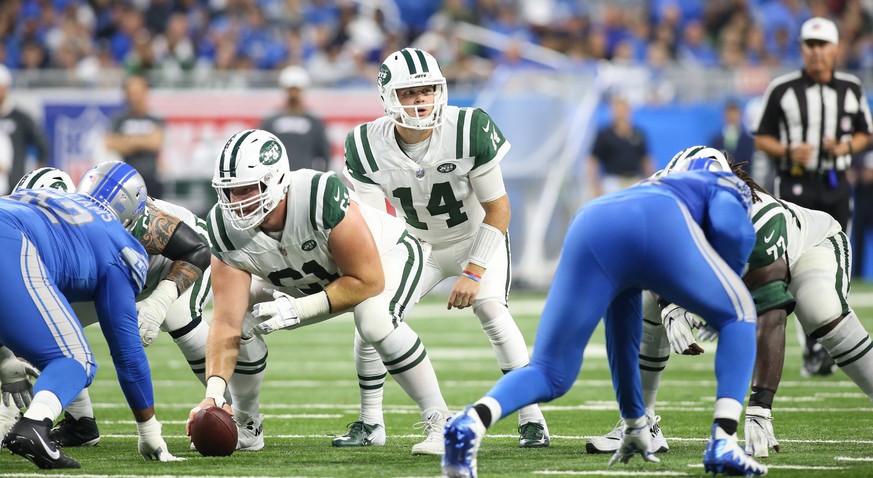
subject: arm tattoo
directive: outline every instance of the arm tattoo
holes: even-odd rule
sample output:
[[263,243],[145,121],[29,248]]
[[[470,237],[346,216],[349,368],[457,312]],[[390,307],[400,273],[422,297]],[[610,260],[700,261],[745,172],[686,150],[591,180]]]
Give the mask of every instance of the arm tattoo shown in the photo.
[[171,280],[176,284],[177,290],[180,295],[194,284],[202,275],[202,271],[197,267],[187,262],[176,260],[172,265],[164,280]]
[[173,234],[181,221],[177,217],[167,214],[150,204],[148,205],[150,218],[147,231],[144,233],[140,241],[149,255],[157,255],[162,254]]

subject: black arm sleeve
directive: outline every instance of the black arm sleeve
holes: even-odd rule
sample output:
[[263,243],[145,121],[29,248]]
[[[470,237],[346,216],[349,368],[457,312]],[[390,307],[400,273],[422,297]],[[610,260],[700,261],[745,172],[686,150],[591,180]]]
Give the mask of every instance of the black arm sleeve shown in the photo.
[[211,258],[211,254],[207,242],[201,237],[189,226],[183,222],[180,222],[167,244],[162,255],[173,261],[183,261],[191,264],[203,271],[209,267]]

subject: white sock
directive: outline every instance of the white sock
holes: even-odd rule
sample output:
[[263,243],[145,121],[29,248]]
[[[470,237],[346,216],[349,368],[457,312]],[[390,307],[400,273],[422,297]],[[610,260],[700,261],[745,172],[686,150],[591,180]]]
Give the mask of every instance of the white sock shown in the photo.
[[257,335],[240,341],[240,350],[235,371],[229,382],[229,388],[233,401],[233,409],[237,423],[244,425],[250,421],[258,419],[260,415],[259,396],[265,373],[267,357],[267,347],[262,337]]
[[94,418],[93,407],[87,387],[81,391],[81,392],[67,407],[65,410],[77,420],[84,417]]
[[40,390],[34,397],[30,406],[24,414],[25,418],[41,421],[47,418],[54,422],[60,415],[62,411],[62,405],[58,398],[54,393],[47,390]]
[[655,320],[646,315],[643,321],[643,331],[639,356],[639,363],[642,392],[646,415],[654,416],[656,398],[661,376],[670,356],[671,350],[665,329],[660,323],[660,316]]
[[502,408],[499,402],[492,397],[486,396],[480,399],[473,404],[476,405],[483,405],[488,408],[491,414],[491,420],[490,424],[486,424],[486,429],[498,421],[502,416]]
[[387,375],[387,370],[375,348],[371,345],[365,343],[356,331],[355,338],[355,364],[359,382],[360,399],[361,403],[360,420],[367,424],[379,424],[384,426],[384,421],[382,405],[385,379]]
[[715,419],[726,419],[739,422],[743,407],[743,404],[735,399],[724,397],[716,400],[714,416]]
[[411,398],[416,402],[422,411],[434,409],[447,410],[446,404],[441,394],[435,372],[421,341],[415,332],[405,323],[401,323],[390,334],[378,343],[373,344],[388,371],[407,394]]
[[[524,338],[507,307],[496,300],[489,300],[474,306],[474,312],[479,320],[482,328],[491,343],[494,353],[501,371],[506,372],[527,366],[529,362],[529,353]],[[545,419],[538,405],[532,404],[518,410],[518,424],[522,425],[531,422],[545,424]]]
[[175,336],[174,331],[170,331],[171,335],[197,378],[205,385],[206,381],[205,372],[205,353],[206,343],[209,331],[209,327],[204,321],[200,320],[198,324],[192,329],[180,337]]
[[873,342],[854,312],[852,310],[836,327],[823,337],[819,339],[819,343],[825,348],[843,372],[873,401]]

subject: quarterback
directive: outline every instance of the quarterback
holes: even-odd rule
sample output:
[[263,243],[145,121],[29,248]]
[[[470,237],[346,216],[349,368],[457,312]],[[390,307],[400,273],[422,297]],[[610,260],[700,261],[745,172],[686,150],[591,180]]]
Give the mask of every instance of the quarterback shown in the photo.
[[418,336],[402,319],[418,298],[418,286],[425,257],[420,243],[406,232],[401,220],[351,199],[348,188],[333,174],[304,169],[290,172],[286,150],[275,136],[263,130],[247,130],[232,135],[216,160],[213,184],[219,199],[206,221],[213,247],[212,263],[214,314],[206,349],[207,397],[194,409],[223,405],[226,385],[240,359],[240,343],[255,341],[263,345],[262,334],[311,324],[352,309],[357,333],[367,345],[372,345],[396,381],[419,406],[427,438],[412,447],[413,454],[441,455],[443,449],[441,436],[448,413],[431,363]]
[[[408,231],[424,241],[432,249],[422,277],[422,292],[427,293],[444,279],[451,278],[455,281],[447,303],[449,309],[472,307],[492,345],[499,367],[504,373],[528,365],[529,357],[525,341],[508,308],[510,273],[508,227],[510,219],[510,206],[499,164],[511,146],[492,119],[482,109],[453,107],[447,104],[446,81],[433,55],[419,49],[407,48],[390,54],[381,65],[378,84],[385,116],[356,127],[348,134],[345,145],[345,174],[363,203],[383,208],[386,199],[405,220]],[[376,354],[356,336],[355,347],[361,399],[361,419],[352,424],[347,434],[333,441],[334,446],[382,445],[386,442],[381,398],[385,369]],[[549,445],[548,429],[537,404],[519,409],[519,447],[544,447]]]

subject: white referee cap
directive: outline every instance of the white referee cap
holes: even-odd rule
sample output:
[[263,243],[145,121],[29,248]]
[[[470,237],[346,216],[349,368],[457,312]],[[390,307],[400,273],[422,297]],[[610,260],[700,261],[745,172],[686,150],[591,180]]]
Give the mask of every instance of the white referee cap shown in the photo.
[[835,23],[827,19],[820,17],[814,17],[804,22],[801,28],[800,41],[817,40],[823,41],[837,45],[839,41],[839,35]]
[[303,89],[307,88],[310,84],[310,79],[308,74],[305,69],[299,66],[288,66],[281,71],[278,82],[282,88],[290,88],[295,87]]

